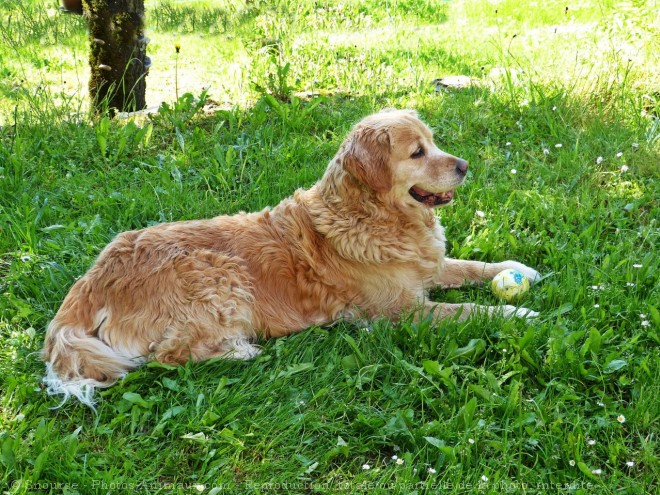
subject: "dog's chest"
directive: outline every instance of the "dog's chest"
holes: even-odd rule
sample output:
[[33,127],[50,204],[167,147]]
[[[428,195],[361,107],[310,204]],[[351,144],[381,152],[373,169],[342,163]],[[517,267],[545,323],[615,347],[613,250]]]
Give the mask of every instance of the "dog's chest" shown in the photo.
[[418,291],[425,291],[438,284],[439,278],[445,255],[445,241],[444,230],[440,223],[436,220],[431,228],[423,238],[418,241],[418,247],[419,255],[414,265],[415,279],[410,281],[411,285]]
[[413,254],[402,262],[394,262],[378,270],[374,281],[376,291],[396,293],[413,293],[419,296],[423,295],[430,288],[437,285],[440,277],[441,267],[444,261],[445,245],[444,230],[437,220],[430,229],[424,231],[420,236],[416,237],[414,241],[410,240],[409,245],[414,246]]

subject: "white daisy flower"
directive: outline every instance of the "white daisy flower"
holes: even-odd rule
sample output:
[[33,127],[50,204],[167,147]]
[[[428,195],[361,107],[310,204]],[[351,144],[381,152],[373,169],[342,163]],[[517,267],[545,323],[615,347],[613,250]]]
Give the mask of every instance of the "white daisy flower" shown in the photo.
[[487,476],[483,475],[482,474],[481,479],[484,482],[486,482],[490,479]]
[[391,458],[391,459],[396,461],[398,458],[398,456],[397,455],[393,455]]
[[563,144],[561,143],[557,143],[556,145],[555,143],[555,148],[562,148],[563,146]]
[[603,159],[603,157],[602,156],[598,156],[596,160],[597,165],[598,164],[602,163]]
[[362,469],[364,470],[368,470],[371,469],[370,465],[365,463],[365,464],[362,465]]
[[507,142],[506,141],[505,146],[511,146],[512,143],[511,142]]
[[431,467],[428,468],[428,473],[431,474],[436,474],[437,470]]
[[641,323],[642,326],[645,327],[649,327],[651,325],[649,321],[647,320],[642,320]]
[[485,217],[485,213],[482,211],[478,210],[476,211],[475,212],[476,216],[481,217],[479,218],[483,218]]
[[588,445],[590,446],[594,446],[596,443],[596,441],[592,439],[589,439],[587,442]]
[[628,171],[629,169],[630,168],[626,165],[623,165],[620,169],[621,172],[624,173]]
[[600,407],[605,407],[605,404],[603,402],[599,401],[598,400],[597,405]]
[[601,306],[598,304],[594,304],[594,308],[598,308]]
[[623,152],[618,152],[617,154],[616,152],[616,157],[619,158],[623,156]]
[[626,419],[624,415],[620,415],[618,416],[617,417],[617,421],[622,424],[625,423]]
[[636,284],[631,282],[627,282],[626,285],[628,287],[635,287],[636,285]]
[[468,443],[473,444],[475,443],[475,440],[471,438],[469,438],[468,441]]
[[545,155],[549,155],[550,151],[549,149],[545,148],[543,150],[543,154]]
[[630,467],[634,467],[635,464],[634,461],[627,461],[626,464],[626,466]]
[[201,484],[196,484],[198,485],[194,485],[195,490],[196,490],[201,493],[202,492],[204,491],[205,487],[205,485]]
[[595,469],[591,471],[592,473],[592,474],[596,475],[600,475],[602,474],[602,470],[600,469]]
[[517,170],[515,169],[511,169],[510,173],[512,174],[516,174],[517,172]]
[[398,465],[402,465],[404,464],[404,460],[400,458],[396,460],[396,464]]
[[569,459],[569,465],[572,467],[574,467],[576,463],[575,462],[572,458],[570,461]]

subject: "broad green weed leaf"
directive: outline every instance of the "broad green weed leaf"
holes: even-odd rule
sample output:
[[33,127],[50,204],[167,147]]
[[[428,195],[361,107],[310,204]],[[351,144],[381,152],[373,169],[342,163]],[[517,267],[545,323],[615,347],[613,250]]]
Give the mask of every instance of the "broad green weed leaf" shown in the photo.
[[430,437],[427,436],[423,437],[427,442],[435,447],[439,448],[444,446],[445,444],[446,443],[442,440],[434,437]]
[[603,368],[603,372],[609,374],[617,371],[621,369],[626,366],[628,365],[627,361],[620,359],[616,359],[611,361]]
[[129,402],[133,404],[138,405],[145,408],[150,408],[153,404],[150,402],[143,399],[140,394],[133,392],[125,392],[122,397]]

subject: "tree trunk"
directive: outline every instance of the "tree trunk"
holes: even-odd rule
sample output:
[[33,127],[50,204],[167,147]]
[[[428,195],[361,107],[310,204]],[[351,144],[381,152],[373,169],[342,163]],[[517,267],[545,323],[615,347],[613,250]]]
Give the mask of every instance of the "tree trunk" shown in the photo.
[[149,59],[146,55],[146,47],[148,40],[144,35],[144,0],[83,0],[83,12],[88,21],[91,44],[90,64],[91,70],[89,89],[92,102],[97,112],[102,113],[109,112],[112,116],[118,111],[132,111],[141,110],[146,107],[145,95],[146,85],[145,79],[150,63]]

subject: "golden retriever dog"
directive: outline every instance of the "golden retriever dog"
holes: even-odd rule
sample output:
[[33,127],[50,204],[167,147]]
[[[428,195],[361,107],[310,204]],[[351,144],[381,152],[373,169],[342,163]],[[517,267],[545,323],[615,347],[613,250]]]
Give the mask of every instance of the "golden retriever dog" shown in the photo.
[[517,262],[486,263],[445,258],[445,235],[433,208],[451,203],[456,188],[465,180],[468,162],[437,149],[430,129],[410,110],[388,110],[364,118],[348,135],[320,180],[308,190],[300,190],[271,209],[203,220],[168,223],[120,234],[103,250],[90,270],[74,284],[47,330],[43,352],[47,373],[44,381],[50,394],[72,395],[91,406],[94,387],[107,387],[148,359],[175,365],[217,357],[248,359],[260,354],[254,339],[277,337],[345,319],[399,318],[402,314],[415,312],[418,318],[468,317],[474,311],[502,312],[504,316],[534,317],[536,313],[525,308],[438,303],[427,300],[427,291],[434,287],[457,287],[467,282],[481,283],[507,268],[517,269],[533,281],[539,276],[535,270]]

